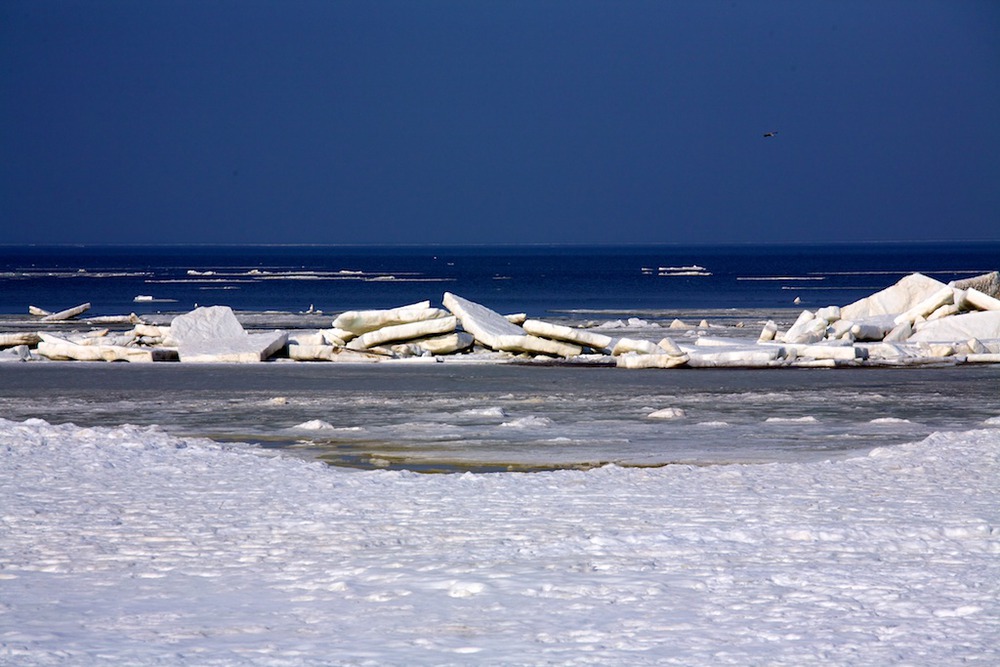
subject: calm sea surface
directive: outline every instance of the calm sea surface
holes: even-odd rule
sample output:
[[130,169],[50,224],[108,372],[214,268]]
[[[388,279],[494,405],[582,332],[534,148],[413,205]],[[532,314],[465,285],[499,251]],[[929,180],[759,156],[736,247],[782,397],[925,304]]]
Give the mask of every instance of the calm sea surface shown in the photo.
[[506,312],[522,311],[539,317],[545,314],[638,313],[645,311],[717,309],[767,309],[795,307],[796,297],[804,308],[848,303],[890,284],[916,270],[945,281],[1000,268],[1000,243],[973,244],[892,244],[825,246],[462,247],[204,246],[148,247],[0,247],[0,314],[24,314],[30,304],[54,311],[90,301],[93,315],[188,311],[196,305],[228,305],[238,310],[273,310],[297,312],[313,308],[333,313],[349,309],[390,307],[428,299],[437,305],[446,290]]

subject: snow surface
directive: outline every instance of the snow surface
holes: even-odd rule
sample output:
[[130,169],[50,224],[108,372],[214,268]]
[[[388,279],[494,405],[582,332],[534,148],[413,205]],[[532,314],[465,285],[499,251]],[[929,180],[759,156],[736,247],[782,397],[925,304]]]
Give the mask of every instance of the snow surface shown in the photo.
[[1000,429],[934,434],[922,442],[872,450],[868,455],[836,462],[696,467],[618,468],[538,473],[431,475],[388,471],[352,472],[252,448],[170,436],[154,427],[91,428],[0,420],[0,664],[87,664],[428,664],[927,665],[1000,663]]

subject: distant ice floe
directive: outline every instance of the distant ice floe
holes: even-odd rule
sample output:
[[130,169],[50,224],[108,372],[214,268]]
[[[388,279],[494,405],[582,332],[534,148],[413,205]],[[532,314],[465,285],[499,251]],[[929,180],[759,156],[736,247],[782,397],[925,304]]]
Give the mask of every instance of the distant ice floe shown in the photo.
[[696,265],[678,266],[660,266],[655,269],[648,267],[642,267],[641,271],[645,275],[656,275],[659,277],[701,277],[714,275],[705,267]]
[[544,428],[552,425],[552,420],[546,417],[528,416],[501,423],[500,427],[513,428]]
[[162,279],[145,281],[157,283],[175,283],[216,281],[239,282],[273,280],[334,281],[343,280],[370,282],[396,281],[401,282],[453,282],[454,278],[429,276],[415,272],[369,272],[347,269],[332,271],[271,270],[254,268],[242,271],[204,270],[190,269],[186,271],[187,279]]
[[879,418],[873,419],[868,423],[875,424],[884,424],[888,425],[899,424],[907,424],[912,423],[910,420],[901,418],[887,417]]
[[686,412],[680,408],[669,407],[654,411],[647,415],[647,418],[653,419],[670,420],[681,419],[686,417]]
[[793,424],[800,423],[798,424],[807,423],[816,423],[819,421],[813,416],[805,416],[801,417],[790,418],[784,417],[769,417],[764,420],[767,423],[789,423]]
[[176,299],[156,297],[152,295],[138,295],[134,297],[133,302],[140,303],[177,303]]
[[508,415],[507,411],[503,408],[498,406],[488,407],[464,410],[459,413],[459,416],[463,417],[482,418],[506,418]]
[[314,419],[299,424],[293,427],[294,429],[299,430],[324,431],[333,430],[337,429],[334,425],[326,421],[318,419]]
[[51,269],[0,272],[0,278],[11,279],[56,278],[93,278],[97,279],[153,276],[153,272],[145,271],[90,271],[82,268],[75,270]]

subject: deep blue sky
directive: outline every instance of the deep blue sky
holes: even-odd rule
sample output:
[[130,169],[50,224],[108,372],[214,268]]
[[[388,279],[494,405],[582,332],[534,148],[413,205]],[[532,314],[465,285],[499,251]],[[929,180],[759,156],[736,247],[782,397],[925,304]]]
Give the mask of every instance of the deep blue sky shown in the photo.
[[50,242],[177,243],[655,243],[1000,239],[1000,2],[926,1],[735,2],[458,0],[337,2],[4,0],[0,10],[0,243]]

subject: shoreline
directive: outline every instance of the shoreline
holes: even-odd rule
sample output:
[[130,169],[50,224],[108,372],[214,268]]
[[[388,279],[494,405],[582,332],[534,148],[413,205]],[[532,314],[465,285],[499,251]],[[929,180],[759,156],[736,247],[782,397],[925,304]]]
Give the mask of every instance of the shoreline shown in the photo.
[[[629,370],[650,369],[741,367],[745,368],[895,366],[1000,364],[1000,271],[947,283],[913,272],[890,286],[847,305],[801,311],[792,324],[772,317],[761,324],[762,310],[714,310],[731,318],[719,325],[702,318],[697,324],[676,318],[664,327],[669,311],[643,311],[658,316],[652,322],[635,316],[615,320],[535,319],[525,312],[504,314],[446,290],[438,308],[428,299],[393,308],[342,311],[332,321],[311,306],[307,313],[245,312],[240,316],[229,306],[198,307],[180,315],[145,319],[133,313],[128,316],[77,319],[91,308],[89,301],[55,313],[31,305],[29,311],[37,320],[16,320],[19,330],[0,334],[1,361],[50,360],[207,363],[257,363],[280,357],[300,362],[380,362],[390,359],[427,358],[437,361],[474,355],[484,361],[531,360],[554,366],[560,363],[612,365]],[[616,314],[617,310],[559,310],[563,314]],[[745,321],[760,327],[756,338]]]

